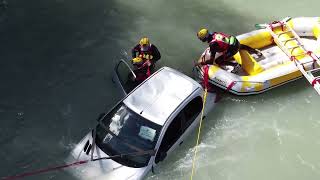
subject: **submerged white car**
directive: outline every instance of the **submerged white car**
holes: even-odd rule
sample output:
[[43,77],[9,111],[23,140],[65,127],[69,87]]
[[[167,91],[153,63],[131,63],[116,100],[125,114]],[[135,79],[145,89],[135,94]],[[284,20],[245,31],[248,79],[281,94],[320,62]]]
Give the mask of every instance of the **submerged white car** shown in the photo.
[[[162,161],[175,149],[182,144],[188,134],[197,127],[200,119],[203,101],[203,88],[199,83],[176,70],[167,67],[163,67],[157,71],[130,92],[107,113],[100,116],[98,123],[94,129],[86,135],[74,149],[68,159],[68,162],[109,157],[110,159],[97,160],[83,165],[71,170],[72,174],[76,176],[80,179],[126,180],[139,180],[144,178],[158,163]],[[207,101],[205,114],[213,108],[215,103],[216,95],[210,92],[207,97]]]

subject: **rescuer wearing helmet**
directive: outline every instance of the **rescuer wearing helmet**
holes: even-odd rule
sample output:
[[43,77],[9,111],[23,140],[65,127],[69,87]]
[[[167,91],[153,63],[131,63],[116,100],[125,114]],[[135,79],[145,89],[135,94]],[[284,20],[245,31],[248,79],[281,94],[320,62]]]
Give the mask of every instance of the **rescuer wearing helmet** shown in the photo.
[[161,57],[160,53],[158,49],[155,45],[151,44],[148,38],[146,37],[145,37],[140,40],[139,44],[136,45],[132,50],[132,58],[134,58],[139,57],[143,59],[143,61],[149,61],[150,66],[154,66],[155,62],[157,62]]
[[[207,29],[201,29],[197,34],[198,39],[209,44],[211,56],[209,60],[205,60],[201,62],[196,64],[197,65],[213,64],[213,62],[214,62],[220,66],[223,65],[229,65],[234,66],[234,70],[237,70],[242,67],[237,63],[232,62],[231,63],[230,58],[237,53],[240,49],[247,50],[248,52],[257,54],[259,57],[263,55],[262,54],[259,50],[255,49],[252,48],[246,45],[241,44],[235,36],[230,35],[219,32],[210,33]],[[222,53],[222,55],[215,59],[215,56],[217,52]]]
[[139,77],[143,76],[145,77],[141,79],[143,79],[147,78],[153,71],[155,64],[161,57],[161,55],[158,49],[155,45],[151,44],[148,38],[147,37],[143,37],[139,42],[132,50],[132,63],[134,66],[134,72],[139,75]]

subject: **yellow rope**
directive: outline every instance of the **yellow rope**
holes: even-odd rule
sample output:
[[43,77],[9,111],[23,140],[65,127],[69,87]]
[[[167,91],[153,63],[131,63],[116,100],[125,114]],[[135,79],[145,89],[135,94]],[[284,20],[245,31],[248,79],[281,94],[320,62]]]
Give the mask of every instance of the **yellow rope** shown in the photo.
[[200,136],[202,123],[203,119],[203,116],[206,102],[207,94],[207,89],[206,87],[204,93],[203,97],[204,101],[203,99],[203,105],[201,113],[201,117],[199,126],[198,131],[196,145],[194,153],[194,155],[192,167],[192,173],[190,179],[191,180],[193,179],[194,171],[195,167],[195,163],[197,152]]

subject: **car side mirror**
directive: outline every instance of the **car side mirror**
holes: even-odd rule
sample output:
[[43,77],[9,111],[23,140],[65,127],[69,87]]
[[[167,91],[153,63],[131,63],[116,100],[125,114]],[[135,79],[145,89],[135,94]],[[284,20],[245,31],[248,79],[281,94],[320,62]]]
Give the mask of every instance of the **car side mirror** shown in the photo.
[[104,117],[106,113],[102,113],[100,114],[99,114],[98,118],[95,120],[98,122]]
[[167,154],[166,152],[160,152],[159,157],[159,161],[162,161],[166,158]]

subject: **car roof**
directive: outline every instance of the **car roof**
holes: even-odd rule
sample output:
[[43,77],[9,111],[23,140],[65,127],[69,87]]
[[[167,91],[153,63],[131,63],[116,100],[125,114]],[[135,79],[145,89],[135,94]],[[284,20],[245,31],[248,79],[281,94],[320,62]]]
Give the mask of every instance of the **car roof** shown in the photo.
[[138,114],[151,121],[162,126],[179,105],[198,88],[201,88],[201,85],[191,78],[183,74],[178,71],[168,67],[163,67],[156,72],[148,79],[130,93],[123,101],[125,105]]

